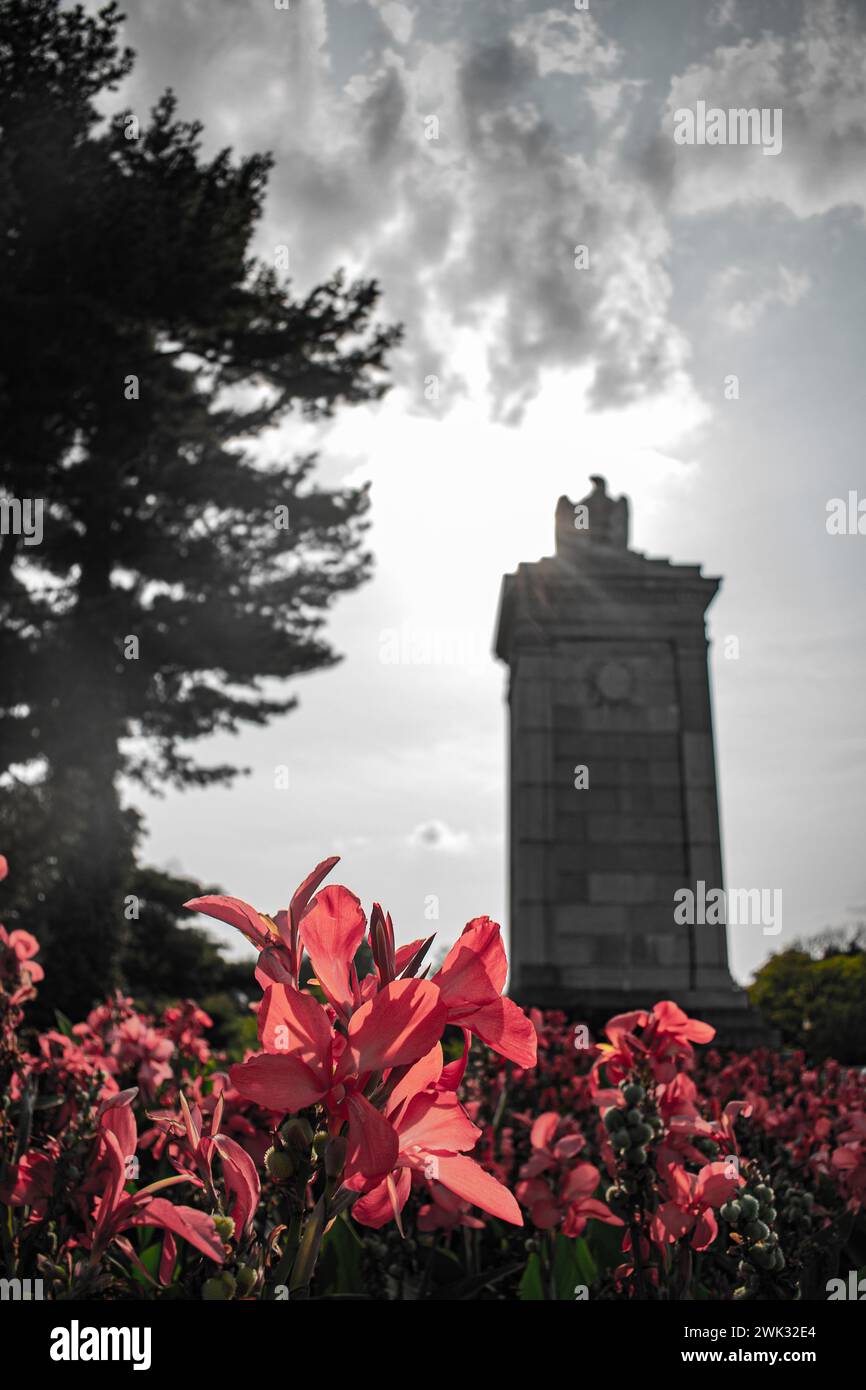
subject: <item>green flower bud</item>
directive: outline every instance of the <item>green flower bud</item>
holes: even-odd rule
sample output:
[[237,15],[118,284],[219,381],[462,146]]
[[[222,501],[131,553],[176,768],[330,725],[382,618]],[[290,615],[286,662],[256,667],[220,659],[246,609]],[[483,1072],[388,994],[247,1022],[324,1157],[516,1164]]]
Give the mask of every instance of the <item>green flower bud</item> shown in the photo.
[[616,1107],[612,1107],[604,1113],[603,1120],[604,1127],[610,1133],[623,1128],[625,1123],[624,1112]]
[[277,1182],[284,1182],[289,1180],[295,1172],[295,1160],[291,1154],[285,1151],[278,1150],[272,1147],[265,1153],[265,1168],[271,1178]]
[[242,1296],[246,1296],[252,1292],[256,1285],[258,1278],[258,1271],[250,1266],[246,1265],[240,1265],[237,1270],[236,1278],[238,1290]]
[[234,1278],[228,1273],[224,1271],[220,1274],[207,1279],[202,1286],[202,1298],[206,1301],[228,1301],[232,1299],[236,1290],[236,1284]]
[[642,1144],[635,1147],[629,1148],[626,1154],[627,1161],[634,1166],[640,1167],[646,1164],[648,1158],[648,1154],[646,1149]]
[[314,1136],[313,1145],[313,1151],[317,1158],[322,1158],[324,1154],[328,1141],[329,1137],[326,1131],[320,1131]]
[[293,1117],[282,1126],[281,1133],[286,1142],[294,1148],[302,1152],[308,1152],[312,1145],[314,1137],[312,1128],[308,1120],[302,1117]]
[[643,1125],[643,1116],[641,1110],[634,1108],[629,1108],[625,1113],[625,1122],[629,1128],[635,1128],[639,1125]]
[[745,1229],[745,1233],[748,1239],[755,1242],[761,1242],[766,1240],[770,1233],[769,1228],[765,1223],[759,1220],[756,1220],[746,1225]]
[[721,1206],[720,1212],[725,1221],[732,1225],[736,1225],[741,1218],[742,1210],[740,1203],[736,1199],[732,1199]]
[[234,1234],[235,1228],[234,1220],[230,1217],[219,1214],[214,1216],[214,1224],[218,1235],[220,1239],[224,1244],[230,1241]]
[[642,1085],[634,1081],[625,1083],[621,1086],[622,1092],[627,1106],[634,1107],[638,1105],[645,1097],[646,1093]]
[[774,1192],[768,1185],[761,1183],[754,1190],[754,1194],[762,1204],[771,1204],[774,1198]]
[[612,1135],[610,1140],[611,1146],[615,1152],[620,1153],[624,1152],[629,1147],[631,1140],[628,1131],[624,1129],[616,1130]]
[[742,1216],[744,1220],[749,1221],[755,1220],[758,1214],[759,1208],[759,1203],[753,1196],[748,1193],[742,1193],[738,1199],[742,1210]]
[[770,1270],[774,1262],[774,1251],[769,1247],[762,1243],[758,1243],[750,1248],[749,1256],[753,1263],[759,1268],[765,1270]]

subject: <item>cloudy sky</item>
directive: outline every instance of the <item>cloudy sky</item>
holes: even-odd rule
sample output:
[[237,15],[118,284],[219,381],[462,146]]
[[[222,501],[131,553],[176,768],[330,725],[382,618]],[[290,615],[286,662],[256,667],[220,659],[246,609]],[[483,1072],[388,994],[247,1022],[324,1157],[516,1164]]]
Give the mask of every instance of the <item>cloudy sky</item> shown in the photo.
[[[299,291],[341,266],[382,280],[385,315],[407,325],[389,399],[377,408],[350,411],[312,435],[293,427],[266,447],[318,445],[326,479],[372,479],[376,580],[337,608],[330,630],[346,661],[299,684],[300,711],[238,741],[230,751],[254,770],[230,790],[171,795],[147,804],[150,856],[273,909],[321,856],[343,853],[342,881],[389,904],[404,940],[425,929],[425,900],[437,896],[442,938],[453,937],[472,914],[505,915],[505,674],[490,652],[501,573],[552,551],[554,502],[563,491],[578,499],[596,471],[633,499],[633,545],[725,577],[710,620],[727,883],[783,889],[784,934],[768,939],[755,927],[730,928],[733,971],[743,980],[780,941],[866,915],[866,858],[863,854],[864,535],[827,535],[827,501],[866,489],[863,455],[866,210],[866,6],[859,0],[590,0],[587,11],[524,0],[288,0],[127,0],[127,38],[140,57],[121,99],[142,113],[165,86],[176,87],[184,116],[205,121],[209,148],[272,149],[277,161],[256,250],[267,260],[285,243]],[[674,111],[706,106],[782,109],[782,147],[677,145]],[[438,642],[439,664],[422,661],[425,640]],[[275,789],[277,766],[289,768],[289,790]],[[739,638],[739,659],[724,658],[727,636]],[[198,751],[216,762],[227,750],[217,742]],[[575,246],[588,247],[589,266],[575,268]]]

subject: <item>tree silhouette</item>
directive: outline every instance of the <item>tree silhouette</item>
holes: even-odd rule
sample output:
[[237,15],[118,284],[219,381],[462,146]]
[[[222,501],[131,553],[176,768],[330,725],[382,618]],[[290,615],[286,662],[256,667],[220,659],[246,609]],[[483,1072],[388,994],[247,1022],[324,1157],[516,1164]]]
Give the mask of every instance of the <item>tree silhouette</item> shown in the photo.
[[[7,774],[0,828],[16,840],[18,882],[40,881],[43,902],[35,925],[47,943],[57,1002],[72,1016],[118,981],[123,949],[123,895],[133,870],[134,824],[118,803],[122,775],[153,787],[224,782],[240,769],[201,766],[187,750],[195,739],[265,721],[292,708],[294,697],[262,683],[320,668],[338,659],[322,631],[327,606],[365,580],[371,563],[363,547],[367,490],[317,487],[312,455],[264,464],[252,446],[294,413],[315,420],[339,406],[376,399],[386,390],[385,359],[400,330],[376,323],[376,282],[345,283],[339,274],[297,300],[284,277],[249,254],[271,167],[269,155],[202,157],[200,124],[178,120],[174,95],[164,94],[141,126],[131,111],[102,120],[94,98],[118,87],[134,58],[118,44],[121,17],[113,3],[94,16],[51,0],[0,1],[0,489],[8,503],[0,553],[0,767]],[[23,819],[11,786],[22,770],[28,779]],[[42,504],[41,537],[21,522]]]

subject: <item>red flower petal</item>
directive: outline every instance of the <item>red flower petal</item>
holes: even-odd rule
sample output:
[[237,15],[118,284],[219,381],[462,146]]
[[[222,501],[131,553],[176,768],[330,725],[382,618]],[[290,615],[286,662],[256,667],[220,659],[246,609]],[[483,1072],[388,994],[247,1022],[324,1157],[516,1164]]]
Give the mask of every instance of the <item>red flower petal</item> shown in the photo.
[[396,1166],[399,1148],[397,1135],[392,1125],[359,1093],[351,1093],[347,1098],[349,1118],[346,1176],[351,1177],[354,1172],[359,1172],[368,1177],[383,1177]]
[[412,1063],[428,1053],[439,1040],[446,1023],[447,1013],[438,989],[432,982],[413,979],[392,981],[372,999],[356,1010],[349,1024],[348,1037],[354,1063],[359,1074],[379,1071],[392,1067]]
[[449,952],[441,968],[433,977],[450,1008],[459,1010],[488,1002],[501,994],[507,976],[507,963],[499,925],[486,916],[469,922]]
[[537,1056],[537,1033],[531,1021],[515,1003],[507,998],[502,998],[475,1011],[465,1019],[466,1026],[493,1049],[522,1068],[535,1067]]
[[316,978],[333,1006],[345,1015],[350,1012],[352,1000],[349,979],[349,970],[355,954],[364,939],[366,920],[358,898],[343,886],[332,885],[319,892],[300,924],[300,938],[311,960]]
[[496,1217],[518,1226],[524,1225],[517,1201],[507,1189],[469,1157],[462,1155],[442,1156],[437,1159],[437,1178],[440,1183],[469,1202]]
[[262,1054],[241,1064],[235,1064],[230,1069],[231,1082],[241,1095],[264,1108],[279,1112],[298,1111],[322,1099],[327,1089],[311,1069],[298,1057]]
[[258,1033],[262,1045],[270,1054],[299,1056],[318,1074],[329,1065],[333,1033],[328,1013],[312,995],[283,984],[274,984],[266,989],[258,1016]]

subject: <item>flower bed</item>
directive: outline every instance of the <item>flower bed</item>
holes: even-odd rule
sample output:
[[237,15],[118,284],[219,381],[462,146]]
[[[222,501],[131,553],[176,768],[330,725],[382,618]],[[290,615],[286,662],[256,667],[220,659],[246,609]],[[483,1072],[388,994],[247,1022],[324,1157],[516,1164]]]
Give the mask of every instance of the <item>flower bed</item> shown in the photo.
[[[94,1009],[85,1022],[31,1034],[25,1010],[43,976],[34,937],[0,929],[0,1122],[4,1276],[39,1280],[54,1298],[266,1298],[350,1297],[390,1299],[824,1299],[866,1261],[862,1207],[866,1182],[864,1077],[831,1062],[809,1071],[801,1054],[723,1055],[710,1048],[714,1030],[667,1001],[612,1019],[597,1043],[558,1013],[523,1012],[503,995],[507,963],[497,924],[484,917],[469,923],[437,971],[426,966],[432,937],[397,948],[391,918],[375,904],[368,918],[347,888],[322,885],[337,860],[321,863],[297,890],[287,911],[271,918],[234,898],[210,896],[187,905],[237,927],[257,950],[259,1049],[234,1062],[210,1049],[208,1016],[189,999],[149,1018],[120,995]],[[364,947],[372,968],[358,976]]]

